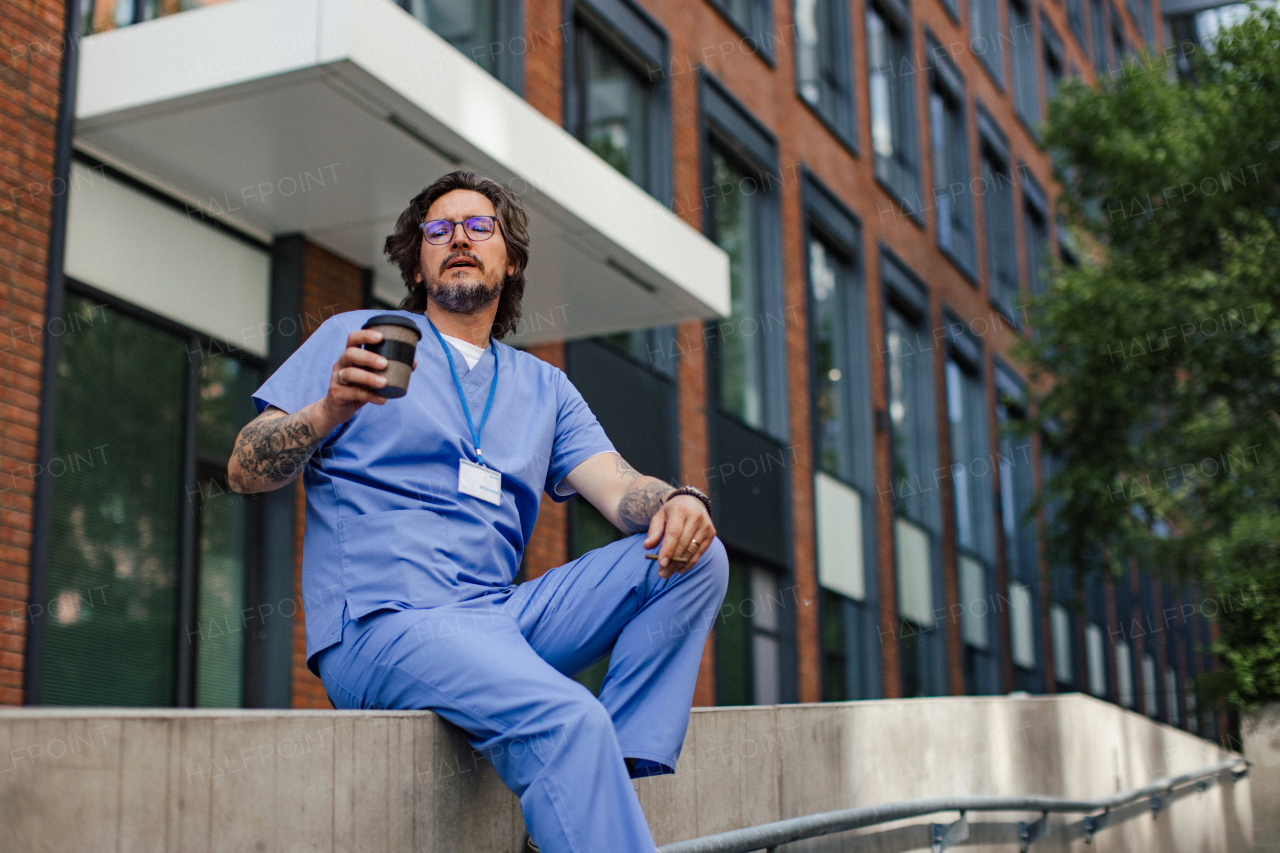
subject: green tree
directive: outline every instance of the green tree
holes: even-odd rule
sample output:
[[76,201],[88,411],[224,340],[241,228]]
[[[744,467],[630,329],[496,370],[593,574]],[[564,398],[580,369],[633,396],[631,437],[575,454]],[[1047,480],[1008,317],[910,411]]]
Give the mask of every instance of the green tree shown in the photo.
[[1094,88],[1075,81],[1064,86],[1050,110],[1045,137],[1064,187],[1062,213],[1082,249],[1080,266],[1056,265],[1048,292],[1032,306],[1034,337],[1021,351],[1043,388],[1034,425],[1058,443],[1063,465],[1043,499],[1054,510],[1048,536],[1049,552],[1081,574],[1104,567],[1118,574],[1128,561],[1203,584],[1219,605],[1221,671],[1212,682],[1212,693],[1240,709],[1280,697],[1280,170],[1280,14],[1273,8],[1254,12],[1195,55],[1191,76],[1179,76],[1160,56],[1126,64],[1124,72]]

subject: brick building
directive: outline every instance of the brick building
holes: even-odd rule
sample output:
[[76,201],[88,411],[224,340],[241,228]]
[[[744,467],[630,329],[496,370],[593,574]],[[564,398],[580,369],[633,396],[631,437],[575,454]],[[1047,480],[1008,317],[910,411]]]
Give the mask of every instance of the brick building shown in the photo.
[[[301,487],[251,499],[227,492],[224,467],[236,432],[253,414],[247,394],[328,315],[400,301],[402,286],[378,249],[406,200],[442,172],[461,165],[506,181],[530,203],[534,241],[525,319],[515,344],[566,370],[625,457],[643,472],[708,489],[733,566],[730,592],[703,657],[698,704],[746,704],[971,693],[1086,691],[1209,735],[1217,724],[1195,710],[1189,681],[1212,663],[1204,650],[1219,600],[1154,580],[1137,565],[1122,583],[1093,580],[1080,592],[1038,544],[1039,520],[1024,513],[1056,462],[1039,441],[1011,430],[1030,405],[1025,375],[1009,354],[1052,263],[1077,263],[1076,251],[1056,221],[1050,161],[1036,139],[1046,100],[1064,77],[1109,74],[1126,54],[1165,43],[1154,0],[405,0],[245,0],[188,10],[167,0],[94,0],[78,17],[45,0],[4,0],[0,71],[4,360],[0,417],[0,703],[328,707],[302,656]],[[543,506],[520,572],[530,578],[620,534],[577,497]],[[598,684],[604,663],[579,676]]]

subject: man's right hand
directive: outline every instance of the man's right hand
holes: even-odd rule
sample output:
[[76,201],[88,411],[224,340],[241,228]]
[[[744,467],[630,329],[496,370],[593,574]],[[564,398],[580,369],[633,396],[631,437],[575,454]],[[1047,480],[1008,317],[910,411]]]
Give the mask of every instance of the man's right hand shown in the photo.
[[350,419],[364,403],[385,404],[386,398],[372,390],[386,385],[385,378],[373,372],[387,367],[387,358],[361,348],[361,344],[377,344],[383,339],[383,334],[375,330],[357,330],[349,334],[346,348],[332,368],[329,387],[324,397],[292,414],[271,406],[240,431],[228,467],[228,478],[231,489],[238,493],[266,492],[282,487],[297,477],[314,451],[333,430]]

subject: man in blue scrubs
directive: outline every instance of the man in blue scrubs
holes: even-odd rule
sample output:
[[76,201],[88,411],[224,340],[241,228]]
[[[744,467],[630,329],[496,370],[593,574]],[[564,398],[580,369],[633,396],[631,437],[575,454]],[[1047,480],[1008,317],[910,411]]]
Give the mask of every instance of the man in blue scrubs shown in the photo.
[[[397,312],[422,332],[408,394],[395,400],[382,396],[382,333],[361,328],[377,311],[345,312],[326,321],[253,396],[260,415],[242,430],[227,472],[235,492],[276,490],[302,474],[308,506],[302,567],[308,662],[338,709],[431,709],[463,729],[520,799],[531,842],[548,853],[653,853],[655,845],[629,779],[674,771],[685,733],[702,650],[727,588],[728,565],[702,493],[639,474],[619,456],[581,396],[560,369],[498,342],[518,323],[529,249],[528,217],[519,199],[499,183],[454,171],[415,196],[385,244],[410,293]],[[561,502],[577,491],[628,536],[523,584],[511,584],[534,526],[542,492]],[[570,677],[613,652],[599,699]]]

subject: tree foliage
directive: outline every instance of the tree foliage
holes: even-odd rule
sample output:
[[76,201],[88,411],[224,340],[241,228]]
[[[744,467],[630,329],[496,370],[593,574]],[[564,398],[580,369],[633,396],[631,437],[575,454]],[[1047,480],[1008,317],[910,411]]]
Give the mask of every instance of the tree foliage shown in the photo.
[[1050,553],[1082,574],[1102,568],[1119,575],[1130,561],[1180,580],[1197,580],[1219,603],[1221,661],[1214,687],[1236,708],[1280,698],[1280,17],[1274,8],[1255,12],[1196,55],[1191,77],[1178,76],[1159,57],[1132,63],[1096,88],[1074,81],[1064,86],[1051,106],[1045,137],[1057,165],[1064,219],[1082,249],[1079,266],[1056,264],[1048,292],[1032,306],[1036,335],[1021,351],[1043,390],[1034,424],[1058,445],[1063,465],[1044,496],[1054,510],[1048,536]]

